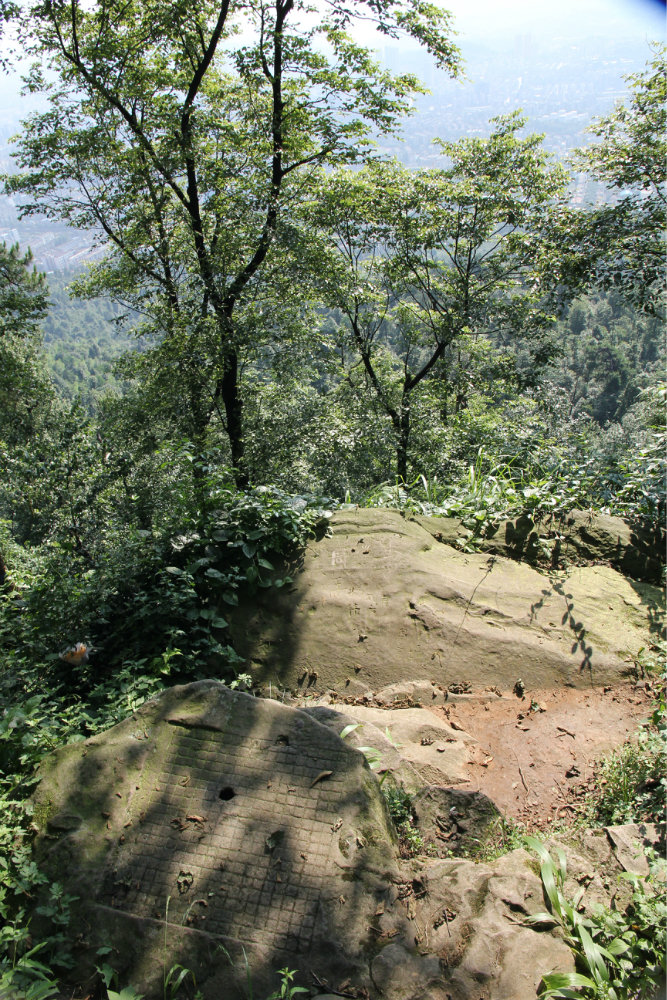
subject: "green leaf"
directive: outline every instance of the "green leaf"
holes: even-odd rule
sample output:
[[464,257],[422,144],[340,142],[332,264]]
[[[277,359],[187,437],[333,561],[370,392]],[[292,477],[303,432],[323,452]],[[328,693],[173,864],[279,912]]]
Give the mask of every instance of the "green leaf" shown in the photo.
[[98,972],[102,978],[106,987],[108,988],[113,979],[117,976],[116,970],[111,967],[106,962],[101,965],[96,967]]
[[556,884],[555,869],[550,857],[549,860],[542,863],[541,868],[541,876],[544,888],[551,904],[554,912],[558,917],[562,917],[562,912]]
[[258,557],[256,561],[257,565],[268,570],[273,570],[274,568],[270,562],[264,558]]
[[[549,1000],[549,998],[556,998],[556,1000],[584,1000],[584,995],[578,990],[570,989],[566,987],[554,987],[539,994],[538,1000]],[[595,988],[595,983],[592,987]]]
[[564,883],[567,872],[567,866],[566,855],[560,846],[554,845],[554,850],[558,858],[561,881],[561,885]]
[[235,592],[231,591],[225,591],[222,596],[223,601],[231,605],[236,606],[238,605],[238,597]]
[[[167,976],[166,983],[168,987],[171,1000],[175,997],[184,979],[189,975],[191,975],[194,981],[194,976],[191,971],[179,964],[175,964],[170,970]],[[176,979],[172,977],[179,969],[181,970]],[[133,1000],[133,998],[129,998],[129,1000]]]
[[25,1000],[44,1000],[60,992],[58,985],[51,981],[45,981],[39,980],[30,984],[24,993],[16,993],[16,997],[21,997]]
[[552,914],[542,911],[538,913],[525,916],[525,923],[543,923],[558,924],[557,918]]
[[548,990],[580,986],[594,989],[596,984],[593,980],[581,974],[575,972],[573,973],[554,973],[543,976],[542,981]]
[[548,851],[540,841],[533,837],[529,836],[525,836],[521,839],[528,847],[536,852],[542,862],[550,862],[552,860]]
[[577,929],[583,948],[589,970],[598,984],[609,983],[609,975],[605,961],[601,949],[593,940],[584,926],[580,925]]
[[108,1000],[143,1000],[143,995],[136,992],[132,986],[127,986],[119,993],[107,989],[108,996]]

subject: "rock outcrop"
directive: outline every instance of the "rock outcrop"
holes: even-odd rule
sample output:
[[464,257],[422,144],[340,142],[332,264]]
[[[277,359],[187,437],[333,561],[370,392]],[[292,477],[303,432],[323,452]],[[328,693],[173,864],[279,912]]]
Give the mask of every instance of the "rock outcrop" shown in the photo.
[[390,773],[394,782],[413,794],[427,785],[456,785],[469,781],[464,766],[468,759],[470,745],[477,742],[470,735],[449,725],[431,713],[416,709],[381,709],[358,705],[343,705],[340,712],[321,705],[303,710],[339,734],[348,726],[358,727],[349,733],[348,740],[355,747],[371,747],[379,754],[378,773]]
[[[637,580],[660,584],[663,578],[665,543],[665,530],[650,530],[621,518],[575,510],[565,514],[534,521],[528,514],[512,520],[501,521],[490,530],[485,538],[475,541],[480,551],[534,563],[544,558],[545,547],[550,551],[553,564],[607,563],[625,575]],[[453,545],[468,534],[459,519],[414,515],[409,517],[424,527],[439,541]]]
[[436,540],[425,518],[408,520],[394,510],[357,510],[337,512],[331,520],[332,536],[309,542],[300,564],[290,567],[294,583],[280,591],[263,591],[228,614],[234,648],[246,658],[256,686],[278,685],[296,692],[336,690],[339,695],[357,696],[402,682],[423,680],[445,690],[455,682],[511,689],[520,677],[528,687],[604,685],[618,681],[632,669],[631,659],[661,632],[663,600],[661,590],[648,583],[629,580],[607,565],[570,567],[567,571],[543,571],[502,555],[464,553]]
[[459,1000],[533,1000],[543,972],[573,970],[572,954],[555,932],[538,932],[523,923],[523,916],[543,908],[541,885],[528,854],[518,850],[489,866],[458,859],[399,861],[395,836],[379,786],[363,755],[309,713],[231,690],[212,680],[169,690],[110,731],[52,753],[40,766],[41,780],[35,793],[36,857],[42,869],[78,898],[74,920],[79,962],[70,979],[89,988],[99,945],[111,945],[110,960],[121,980],[153,1000],[163,996],[163,971],[177,962],[192,971],[205,1000],[244,998],[249,974],[257,997],[275,990],[278,969],[289,966],[312,991],[375,1000],[415,1000],[426,997]]

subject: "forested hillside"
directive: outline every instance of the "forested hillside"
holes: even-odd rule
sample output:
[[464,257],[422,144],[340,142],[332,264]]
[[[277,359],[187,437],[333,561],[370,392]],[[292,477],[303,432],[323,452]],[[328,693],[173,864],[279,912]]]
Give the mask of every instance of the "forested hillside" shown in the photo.
[[43,323],[43,344],[48,366],[60,397],[72,401],[78,397],[89,414],[94,414],[97,399],[109,389],[121,390],[112,370],[113,364],[120,354],[134,346],[125,329],[119,330],[116,321],[123,312],[118,304],[105,300],[82,301],[68,295],[67,286],[74,276],[48,275],[49,293],[49,308]]
[[[511,343],[502,351],[480,339],[471,351],[447,351],[444,357],[441,392],[430,429],[420,422],[420,432],[438,441],[418,445],[410,475],[455,476],[475,460],[477,447],[484,446],[489,455],[510,460],[520,446],[507,435],[514,423],[517,433],[523,423],[532,444],[537,426],[557,437],[584,430],[610,458],[619,458],[648,441],[642,392],[661,383],[665,364],[665,345],[660,317],[640,314],[614,291],[594,293],[576,300],[554,327],[559,347],[557,357],[540,371],[540,392],[524,388],[520,375],[507,379],[507,364],[529,368],[525,356]],[[385,429],[368,423],[370,413],[354,414],[346,403],[344,377],[325,363],[325,337],[337,327],[335,312],[321,310],[322,359],[303,357],[293,378],[264,362],[247,377],[249,421],[272,422],[271,446],[265,453],[254,438],[252,446],[253,483],[281,482],[290,489],[340,493],[374,486],[391,474],[391,454],[382,452]],[[106,300],[80,301],[67,292],[75,274],[59,278],[49,276],[49,308],[43,323],[45,358],[59,397],[72,401],[78,398],[87,413],[93,417],[100,397],[132,391],[132,382],[115,369],[121,356],[142,346],[130,333],[132,320],[117,323],[122,308]],[[321,436],[328,431],[336,448],[336,435],[357,442],[342,466],[318,468]],[[525,424],[526,412],[533,414],[534,423]],[[302,464],[307,452],[309,469]]]
[[[613,455],[619,456],[646,439],[641,393],[662,380],[665,366],[665,345],[661,317],[639,313],[615,291],[593,293],[575,300],[555,326],[559,355],[540,372],[541,382],[544,426],[551,422],[563,429],[583,426]],[[70,401],[78,398],[91,417],[101,396],[130,390],[132,384],[115,374],[115,364],[123,354],[141,345],[130,333],[134,320],[116,303],[101,298],[82,302],[67,291],[77,274],[49,277],[49,307],[42,325],[45,357],[59,396]],[[255,458],[253,480],[257,483],[276,481],[287,474],[290,457],[306,446],[309,425],[317,412],[322,422],[336,424],[336,415],[329,412],[331,386],[341,393],[340,375],[328,379],[324,362],[311,372],[312,357],[302,359],[293,381],[264,363],[259,374],[248,377],[249,409],[259,408],[259,419],[276,421],[270,454]],[[536,403],[535,393],[522,389],[521,380],[508,381],[501,368],[518,353],[517,365],[526,367],[526,360],[511,341],[494,362],[485,341],[479,341],[476,353],[449,351],[445,356],[447,368],[441,375],[444,390],[437,419],[445,436],[452,420],[468,409],[507,424],[506,402]],[[391,465],[376,469],[375,462],[361,459],[369,478],[351,468],[344,480],[318,479],[315,471],[306,479],[303,471],[288,483],[292,488],[337,491],[373,483],[373,476],[385,479]],[[444,474],[442,447],[433,466],[421,448],[412,470],[416,474]],[[382,432],[363,429],[361,449],[381,449]],[[336,329],[336,313],[322,309],[319,318],[323,338]],[[475,457],[464,441],[459,452],[449,446],[449,456],[468,464]],[[275,452],[276,435],[286,439],[284,455]],[[311,420],[307,420],[302,409],[310,398]],[[312,450],[319,449],[318,436],[313,436]],[[354,420],[348,417],[350,433],[354,434]],[[278,411],[270,417],[269,408],[278,405]],[[300,443],[292,438],[297,427]],[[266,462],[274,463],[272,475]]]
[[[0,994],[35,1000],[53,995],[74,958],[68,931],[72,900],[31,861],[31,795],[40,761],[55,748],[84,741],[118,723],[167,686],[211,677],[236,690],[254,688],[248,665],[234,647],[226,614],[264,589],[290,587],[307,539],[326,535],[332,512],[375,507],[456,519],[456,557],[477,553],[506,520],[550,528],[531,556],[536,572],[568,575],[570,563],[559,554],[568,512],[617,516],[653,550],[665,549],[665,48],[656,44],[644,72],[628,78],[628,101],[591,126],[591,144],[573,154],[570,166],[617,193],[609,203],[575,207],[569,197],[570,177],[516,111],[493,119],[489,137],[440,142],[442,166],[416,171],[378,155],[373,137],[393,134],[423,88],[416,76],[389,74],[354,37],[360,22],[391,38],[407,33],[454,79],[464,73],[447,11],[420,1],[332,3],[306,32],[301,3],[78,3],[6,8],[27,51],[37,59],[28,83],[49,105],[29,117],[16,144],[17,172],[3,179],[24,217],[43,216],[105,235],[108,254],[75,275],[47,281],[15,247],[0,247],[0,706],[0,799],[2,803],[0,897]],[[658,702],[623,792],[623,818],[656,818],[664,800],[664,687],[660,683],[660,611],[651,603],[653,646],[633,652],[636,670],[651,678]],[[664,914],[643,919],[656,984]],[[25,899],[48,892],[34,939]],[[586,633],[561,587],[577,648],[586,649]],[[620,982],[625,973],[599,950],[597,964]],[[590,815],[601,824],[603,793]],[[112,986],[112,967],[94,981]]]

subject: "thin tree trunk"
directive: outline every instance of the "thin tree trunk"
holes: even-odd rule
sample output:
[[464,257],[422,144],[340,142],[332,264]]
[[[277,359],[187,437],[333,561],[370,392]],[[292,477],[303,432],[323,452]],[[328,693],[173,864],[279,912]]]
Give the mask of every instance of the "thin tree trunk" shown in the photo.
[[397,476],[403,483],[407,482],[407,467],[408,463],[407,456],[410,434],[410,401],[409,396],[404,396],[401,405],[400,414],[397,414],[398,419],[395,425],[397,432]]
[[223,376],[221,382],[221,396],[225,409],[227,429],[231,452],[232,464],[234,468],[236,485],[240,489],[246,489],[249,483],[249,476],[244,451],[243,403],[238,390],[238,357],[235,351],[229,350],[225,357]]

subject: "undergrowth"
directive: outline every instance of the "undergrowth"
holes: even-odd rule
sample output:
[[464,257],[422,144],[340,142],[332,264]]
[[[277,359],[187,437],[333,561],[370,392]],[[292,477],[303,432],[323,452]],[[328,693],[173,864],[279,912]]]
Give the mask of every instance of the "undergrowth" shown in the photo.
[[387,507],[421,515],[460,518],[463,533],[459,547],[466,547],[495,529],[501,521],[527,515],[537,522],[560,517],[577,508],[596,513],[626,517],[649,526],[663,526],[666,500],[665,480],[664,437],[662,432],[651,446],[629,460],[622,466],[602,476],[594,460],[589,460],[576,464],[561,464],[528,474],[511,462],[492,463],[481,446],[474,463],[469,466],[467,476],[459,482],[449,483],[419,475],[411,483],[385,482],[352,498],[348,492],[344,506]]
[[556,862],[543,844],[531,837],[525,837],[525,845],[537,854],[541,862],[541,876],[547,911],[527,917],[526,923],[544,928],[558,926],[575,957],[576,973],[548,973],[543,976],[540,999],[563,998],[574,1000],[635,1000],[655,995],[665,973],[665,949],[667,941],[667,861],[650,848],[645,850],[649,873],[643,877],[624,871],[617,878],[629,882],[632,888],[632,899],[623,912],[595,904],[588,917],[580,912],[585,889],[580,889],[571,901],[565,897],[564,887],[567,870],[564,852],[555,846]]
[[499,815],[486,829],[484,839],[479,843],[463,844],[457,855],[474,861],[478,863],[491,863],[506,854],[523,846],[523,838],[525,834],[525,825],[506,815]]
[[655,685],[656,702],[651,716],[643,721],[634,737],[602,757],[595,767],[595,789],[588,799],[583,819],[589,825],[601,826],[643,822],[664,823],[667,800],[667,714],[665,680],[665,658],[667,646],[664,642],[655,647],[655,652],[645,655],[642,660],[644,667],[659,678]]

